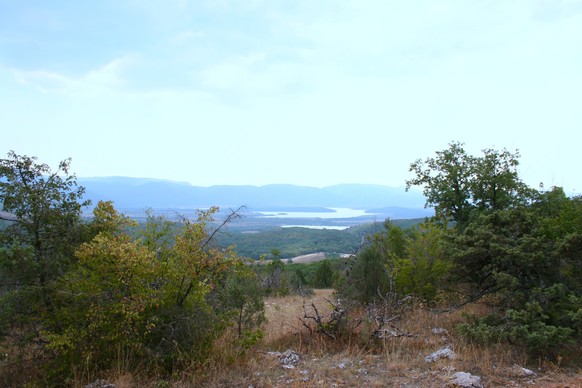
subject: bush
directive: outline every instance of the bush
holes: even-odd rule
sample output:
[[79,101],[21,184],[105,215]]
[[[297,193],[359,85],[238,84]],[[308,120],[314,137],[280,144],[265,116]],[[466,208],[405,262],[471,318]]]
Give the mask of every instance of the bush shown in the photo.
[[[206,225],[210,220],[215,209],[200,213],[197,222],[186,221],[172,244],[157,244],[149,239],[133,239],[120,224],[126,224],[128,220],[117,213],[110,203],[99,203],[96,209],[93,223],[99,232],[91,241],[80,246],[76,253],[78,262],[54,286],[54,314],[45,317],[43,334],[54,356],[49,364],[50,376],[59,381],[73,373],[91,376],[114,367],[132,370],[145,365],[150,372],[170,374],[177,368],[201,366],[210,353],[215,339],[229,326],[235,324],[242,345],[249,346],[261,336],[260,325],[264,320],[261,287],[256,274],[231,251],[213,247]],[[155,238],[165,239],[163,233]],[[162,246],[166,247],[164,252],[159,252]]]

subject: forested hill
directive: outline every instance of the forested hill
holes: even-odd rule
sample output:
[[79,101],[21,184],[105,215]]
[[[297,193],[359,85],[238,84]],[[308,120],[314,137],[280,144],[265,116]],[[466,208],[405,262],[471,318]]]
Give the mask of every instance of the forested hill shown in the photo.
[[119,209],[166,208],[205,208],[216,205],[222,207],[237,207],[244,205],[256,210],[283,209],[307,207],[328,207],[362,209],[373,209],[391,206],[418,210],[423,208],[425,200],[419,191],[406,192],[403,187],[393,187],[377,185],[349,184],[336,185],[322,188],[279,184],[260,186],[231,186],[227,185],[206,187],[193,186],[188,183],[142,178],[109,177],[105,178],[79,178],[78,183],[86,188],[86,198],[91,199],[94,205],[100,200],[113,200]]

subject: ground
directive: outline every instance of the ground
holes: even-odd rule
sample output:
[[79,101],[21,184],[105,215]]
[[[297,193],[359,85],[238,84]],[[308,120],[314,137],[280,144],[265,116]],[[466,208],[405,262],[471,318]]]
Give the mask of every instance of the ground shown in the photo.
[[[217,344],[215,354],[202,372],[182,371],[169,380],[139,381],[137,377],[125,374],[106,379],[117,387],[254,387],[448,387],[453,386],[454,373],[463,372],[480,378],[481,387],[522,387],[535,388],[582,387],[582,370],[567,359],[531,360],[508,344],[483,347],[467,343],[456,335],[455,327],[463,319],[463,311],[439,315],[421,306],[415,306],[389,326],[385,339],[371,339],[373,326],[362,323],[355,328],[352,337],[333,339],[316,332],[310,332],[306,326],[313,327],[313,321],[304,316],[320,316],[325,323],[331,310],[330,301],[335,303],[334,290],[316,290],[314,295],[308,298],[293,296],[266,299],[265,311],[268,320],[264,330],[264,336],[257,346],[241,353],[227,336]],[[433,362],[427,362],[426,357],[442,349],[450,349],[442,354],[454,353],[454,357],[437,359]],[[468,312],[479,312],[481,305],[466,306]]]

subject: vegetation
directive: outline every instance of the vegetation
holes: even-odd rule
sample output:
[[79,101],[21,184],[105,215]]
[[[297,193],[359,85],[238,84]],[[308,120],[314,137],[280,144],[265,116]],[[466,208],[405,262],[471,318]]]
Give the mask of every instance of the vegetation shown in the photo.
[[218,237],[218,241],[223,245],[231,245],[235,246],[237,251],[240,255],[258,260],[263,254],[270,258],[271,249],[278,249],[280,258],[292,258],[298,256],[315,252],[323,252],[350,253],[355,251],[358,247],[361,241],[360,237],[347,231],[339,230],[330,230],[326,229],[322,230],[302,228],[277,228],[257,233],[235,233],[223,234]]
[[447,220],[451,219],[462,228],[471,220],[473,215],[485,212],[502,210],[527,204],[535,194],[534,190],[530,189],[519,179],[517,171],[519,155],[517,151],[513,153],[506,150],[500,151],[489,149],[483,150],[483,156],[477,157],[467,155],[461,143],[451,143],[448,149],[436,153],[436,157],[424,160],[418,160],[411,164],[410,169],[416,176],[406,182],[408,189],[412,186],[423,186],[428,205],[434,206],[436,219]]
[[[410,168],[417,176],[407,182],[408,186],[423,185],[428,204],[435,206],[435,222],[421,226],[425,239],[411,238],[404,259],[409,262],[402,268],[402,259],[394,248],[383,256],[387,267],[400,279],[390,291],[402,294],[409,294],[429,300],[437,297],[439,290],[460,298],[460,304],[486,299],[495,309],[490,315],[460,325],[462,332],[476,341],[506,340],[523,345],[534,355],[568,351],[567,345],[579,345],[582,334],[580,330],[580,276],[577,270],[582,262],[582,247],[580,240],[582,229],[582,201],[580,197],[568,198],[560,187],[545,191],[536,191],[525,186],[517,176],[518,152],[484,150],[481,157],[467,156],[460,143],[452,143],[448,149],[437,153],[436,157],[413,163]],[[419,283],[429,288],[426,293],[416,287]],[[378,238],[388,240],[386,235]]]
[[490,308],[485,316],[472,316],[459,325],[460,332],[467,340],[490,344],[505,341],[525,349],[534,357],[561,357],[565,354],[577,354],[582,338],[580,321],[582,292],[579,269],[582,262],[582,197],[568,198],[560,187],[541,192],[525,187],[517,175],[518,152],[484,150],[481,157],[468,156],[460,143],[452,143],[448,149],[437,153],[437,157],[414,162],[410,169],[416,176],[407,185],[423,185],[428,205],[435,206],[435,218],[406,229],[386,223],[384,230],[372,236],[346,272],[346,280],[339,286],[340,295],[355,308],[364,304],[369,310],[380,303],[386,313],[396,316],[404,301],[419,303],[443,311],[451,311],[469,303],[486,302]]
[[[382,229],[382,223],[366,223],[343,230],[321,229],[311,229],[299,227],[282,228],[276,227],[265,230],[251,232],[245,231],[241,232],[229,229],[228,233],[217,234],[217,242],[224,246],[234,246],[239,255],[257,260],[263,256],[269,259],[272,249],[278,249],[280,258],[284,260],[295,257],[316,252],[324,252],[329,254],[338,253],[344,253],[349,254],[357,251],[365,237]],[[420,223],[423,219],[413,219],[409,220],[393,220],[394,225],[406,227]]]
[[235,326],[241,350],[260,338],[260,324],[263,320],[263,306],[258,277],[232,250],[217,247],[207,226],[217,209],[200,212],[196,222],[185,221],[174,236],[165,221],[151,217],[140,238],[136,238],[128,231],[135,223],[116,211],[111,202],[99,202],[90,223],[80,221],[82,187],[77,189],[74,175],[68,175],[69,161],[62,162],[57,172],[31,158],[10,153],[8,159],[0,160],[1,174],[0,199],[5,210],[15,214],[18,220],[0,231],[1,252],[0,259],[0,339],[1,353],[7,355],[3,365],[3,385],[18,385],[27,374],[17,372],[28,368],[38,373],[37,382],[50,385],[78,377],[89,379],[103,371],[118,367],[130,370],[140,367],[163,374],[203,365],[216,339],[230,326]]
[[[531,190],[518,177],[519,152],[484,150],[481,156],[469,156],[458,142],[433,157],[411,163],[409,186],[421,185],[435,216],[431,219],[404,224],[386,221],[383,226],[369,225],[342,231],[290,228],[253,233],[216,233],[238,214],[234,212],[221,223],[215,221],[216,208],[199,212],[195,220],[183,219],[179,224],[151,214],[141,226],[117,211],[111,202],[98,203],[90,220],[81,220],[83,190],[69,172],[69,160],[62,162],[56,172],[32,158],[11,153],[0,161],[0,202],[16,220],[5,220],[0,230],[0,355],[0,373],[3,385],[85,384],[117,370],[157,379],[159,384],[194,382],[199,385],[220,385],[224,374],[262,362],[249,349],[257,345],[284,350],[292,346],[321,359],[347,351],[365,357],[377,354],[405,357],[388,361],[407,364],[435,342],[421,332],[429,325],[444,324],[446,345],[483,364],[477,350],[495,352],[513,363],[530,361],[576,364],[582,340],[582,197],[568,197],[561,188]],[[323,252],[357,253],[347,258],[331,255],[316,263],[297,264],[288,259],[305,253]],[[263,324],[290,300],[301,310],[274,329],[274,323]],[[315,289],[327,288],[324,307],[307,301]],[[249,384],[269,385],[256,370],[245,378]],[[490,365],[491,375],[505,373]],[[270,310],[265,311],[264,297],[269,298]],[[416,373],[416,369],[405,368],[408,375]],[[429,382],[420,378],[406,383]]]

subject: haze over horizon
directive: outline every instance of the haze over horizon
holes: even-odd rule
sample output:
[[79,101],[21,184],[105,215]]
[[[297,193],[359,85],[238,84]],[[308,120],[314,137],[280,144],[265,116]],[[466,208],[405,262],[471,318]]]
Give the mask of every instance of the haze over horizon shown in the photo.
[[430,157],[453,141],[465,142],[468,153],[477,154],[484,148],[520,150],[520,175],[528,185],[562,186],[568,192],[581,193],[582,177],[575,162],[582,139],[582,49],[582,0],[498,0],[484,3],[447,0],[407,2],[377,0],[361,1],[203,1],[177,0],[73,2],[67,0],[12,2],[0,0],[0,159],[12,150],[56,167],[60,160],[72,157],[72,171],[79,177],[142,177],[187,182],[194,186],[290,184],[317,187],[348,183],[402,187],[411,176],[407,168],[415,159]]
[[[350,185],[373,186],[378,186],[394,188],[401,188],[404,190],[406,186],[405,184],[397,185],[392,185],[377,183],[365,183],[341,182],[323,186],[306,185],[282,182],[282,183],[247,184],[231,184],[227,183],[223,184],[199,185],[183,180],[175,180],[163,178],[154,178],[143,176],[137,176],[133,177],[116,175],[110,176],[80,176],[76,173],[78,180],[82,181],[101,180],[105,181],[120,180],[134,180],[137,182],[143,181],[144,182],[152,181],[169,182],[177,184],[186,184],[192,186],[203,187],[226,186],[249,186],[253,187],[276,186],[292,186],[320,188],[336,186]],[[410,190],[417,191],[422,189],[418,187],[411,187]]]

